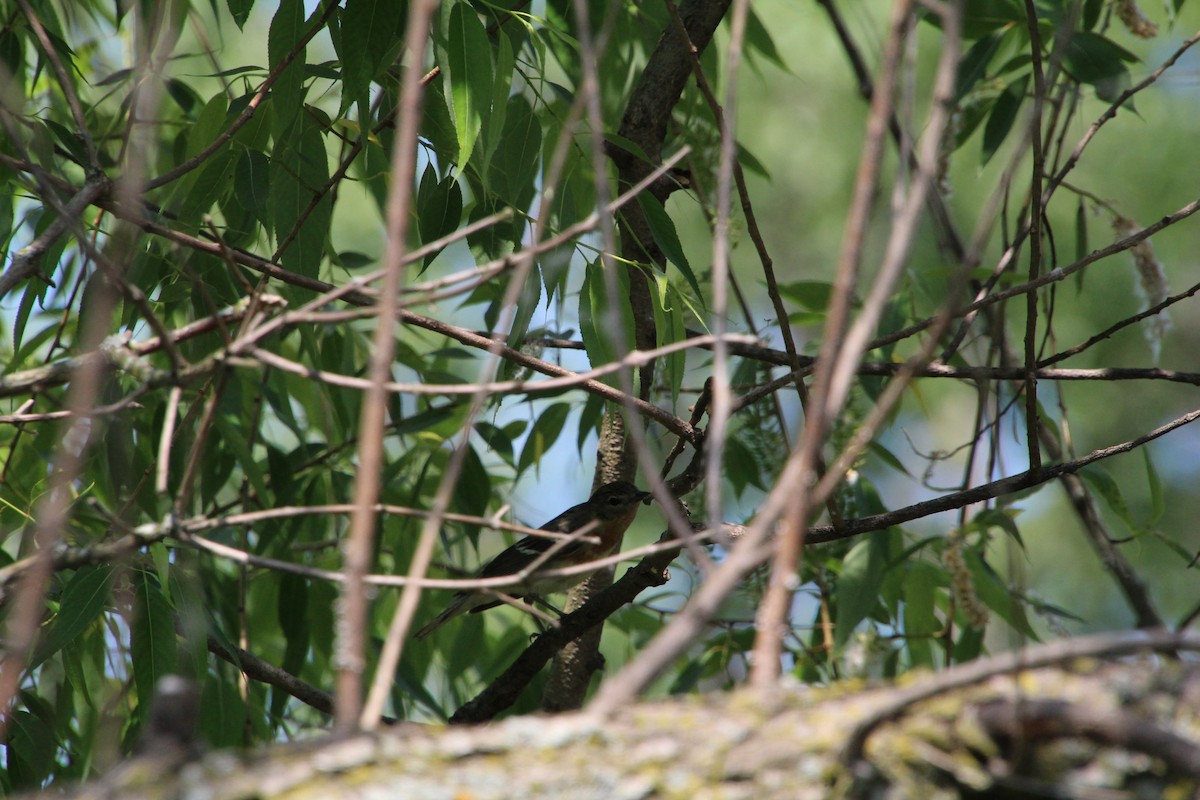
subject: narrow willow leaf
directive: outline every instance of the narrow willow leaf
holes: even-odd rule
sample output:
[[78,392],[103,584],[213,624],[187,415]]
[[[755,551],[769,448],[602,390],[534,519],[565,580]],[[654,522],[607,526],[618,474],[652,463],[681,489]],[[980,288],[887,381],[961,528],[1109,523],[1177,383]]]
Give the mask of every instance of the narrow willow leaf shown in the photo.
[[105,565],[82,568],[71,575],[65,586],[59,599],[59,610],[43,631],[34,654],[27,668],[31,670],[68,645],[94,621],[101,615],[107,602],[109,581],[113,572],[113,567]]
[[328,194],[322,195],[314,207],[309,208],[317,192],[322,190],[330,175],[322,131],[313,121],[306,118],[300,122],[300,135],[292,137],[296,147],[289,155],[273,159],[270,178],[275,232],[279,245],[292,238],[280,254],[280,259],[285,267],[300,274],[315,277],[319,271],[332,218],[332,201]]
[[[282,72],[271,89],[270,102],[273,123],[272,127],[278,141],[299,116],[303,103],[303,89],[305,54],[306,48],[301,48],[296,56]],[[304,8],[302,0],[280,0],[278,8],[272,20],[268,34],[268,61],[270,69],[274,71],[302,38],[304,31]]]
[[[1088,234],[1086,201],[1081,197],[1078,203],[1075,218],[1075,261],[1081,260],[1089,252],[1088,245]],[[1077,270],[1075,283],[1077,292],[1083,289],[1083,279],[1088,270]]]
[[1151,454],[1148,447],[1141,447],[1144,460],[1150,496],[1150,515],[1148,526],[1154,526],[1160,521],[1165,511],[1165,502],[1162,484]]
[[455,126],[458,139],[458,163],[462,169],[469,161],[476,141],[485,130],[489,114],[493,79],[491,48],[484,28],[470,2],[459,2],[454,5],[450,14],[448,43],[451,95]]
[[988,163],[1008,135],[1017,118],[1024,99],[1029,78],[1027,74],[1018,78],[1008,85],[993,105],[984,130],[982,153],[982,164]]
[[999,50],[1002,41],[1004,37],[1004,32],[998,30],[990,33],[976,41],[962,58],[958,66],[956,81],[956,100],[960,100],[975,87],[978,82],[984,77],[988,65]]
[[[683,305],[680,300],[679,292],[661,272],[655,270],[652,274],[657,290],[656,295],[657,301],[654,306],[657,343],[659,347],[684,340],[687,334],[683,319]],[[686,351],[677,351],[662,358],[661,362],[664,366],[663,375],[670,389],[672,406],[677,404],[686,368]]]
[[523,447],[518,462],[518,476],[531,466],[539,464],[542,457],[558,438],[564,426],[570,407],[566,402],[555,402],[545,409],[535,422]]
[[492,117],[489,121],[484,153],[484,163],[491,163],[505,126],[508,104],[510,97],[515,66],[515,56],[509,36],[500,35],[497,39],[496,63],[491,98]]
[[1028,621],[1022,601],[1009,589],[1000,576],[995,573],[974,548],[967,548],[964,553],[965,559],[973,581],[973,587],[978,597],[988,609],[1005,621],[1020,634],[1035,642],[1040,640]]
[[[620,341],[626,348],[632,347],[634,341],[633,318],[629,300],[629,280],[626,268],[620,265],[614,265],[615,297],[610,298],[601,260],[597,260],[586,267],[583,287],[580,292],[579,307],[580,330],[586,352],[593,367],[597,367],[617,360],[625,354],[617,349],[618,335],[622,333]],[[616,387],[619,381],[618,373],[611,373],[598,379]],[[619,324],[619,329],[614,329],[613,318],[614,311]]]
[[757,52],[785,72],[791,72],[781,57],[768,29],[754,11],[750,9],[746,19],[746,31],[745,36],[747,52]]
[[1098,466],[1089,466],[1079,471],[1080,477],[1084,478],[1092,488],[1104,501],[1109,508],[1125,525],[1132,534],[1139,535],[1144,532],[1132,515],[1119,484],[1106,470]]
[[134,683],[137,689],[138,705],[137,716],[143,723],[147,717],[156,684],[161,677],[174,671],[176,663],[176,636],[172,609],[162,590],[157,576],[144,570],[137,570],[132,576],[136,600],[136,605],[130,643]]
[[694,272],[687,259],[673,221],[659,201],[644,191],[636,197],[644,214],[655,242],[670,262],[678,268],[699,301],[704,297]]
[[[488,170],[490,189],[504,201],[516,209],[524,210],[529,207],[536,192],[535,181],[540,171],[542,135],[541,126],[528,100],[520,95],[515,95],[507,101],[504,119],[504,129],[495,153]],[[514,238],[518,238],[522,227],[519,221],[514,227]]]
[[341,19],[341,33],[338,54],[342,64],[342,114],[354,102],[365,108],[371,83],[385,65],[390,51],[396,43],[396,19],[398,10],[393,0],[347,0]]
[[930,564],[914,560],[908,566],[903,583],[903,615],[906,646],[913,666],[934,667],[933,635],[942,629],[942,622],[937,618],[935,601],[940,580],[937,568]]
[[[421,243],[429,243],[456,230],[461,222],[463,206],[463,197],[460,183],[450,176],[440,180],[433,163],[426,167],[420,181],[416,198],[418,231]],[[424,259],[422,271],[435,259],[438,253],[432,253]]]
[[835,643],[840,646],[844,644],[860,622],[872,613],[878,601],[877,589],[887,562],[887,531],[869,534],[865,540],[857,542],[843,560],[842,569],[836,584],[837,609],[836,614]]
[[[281,668],[293,675],[300,675],[306,663],[310,645],[310,621],[304,612],[308,604],[308,579],[293,573],[284,573],[280,579],[277,609],[277,619],[286,641]],[[273,689],[271,701],[271,713],[277,717],[283,714],[289,695],[278,689]]]

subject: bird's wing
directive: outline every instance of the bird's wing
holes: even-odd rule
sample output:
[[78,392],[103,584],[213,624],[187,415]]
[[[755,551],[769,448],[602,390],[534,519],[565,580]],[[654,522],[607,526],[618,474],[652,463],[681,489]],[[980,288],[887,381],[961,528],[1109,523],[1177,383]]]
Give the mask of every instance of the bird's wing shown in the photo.
[[[482,568],[478,577],[488,578],[512,575],[519,572],[557,543],[555,539],[533,536],[526,536],[499,554]],[[553,558],[570,557],[581,545],[580,540],[574,540],[559,548]]]

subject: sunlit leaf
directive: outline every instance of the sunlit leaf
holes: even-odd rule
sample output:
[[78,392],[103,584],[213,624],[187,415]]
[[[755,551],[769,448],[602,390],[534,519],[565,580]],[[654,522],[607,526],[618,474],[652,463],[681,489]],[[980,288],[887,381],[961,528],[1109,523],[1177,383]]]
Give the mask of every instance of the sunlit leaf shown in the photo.
[[458,155],[460,167],[469,162],[476,141],[485,129],[489,113],[493,78],[491,48],[484,28],[472,6],[466,2],[458,2],[451,8],[448,46],[451,95],[455,127],[458,138]]

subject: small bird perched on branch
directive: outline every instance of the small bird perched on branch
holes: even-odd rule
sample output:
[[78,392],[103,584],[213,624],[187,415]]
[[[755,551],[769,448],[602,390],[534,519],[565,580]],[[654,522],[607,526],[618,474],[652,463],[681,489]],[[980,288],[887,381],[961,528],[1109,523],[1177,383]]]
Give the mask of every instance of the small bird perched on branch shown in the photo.
[[[523,598],[563,592],[582,580],[588,574],[583,572],[562,576],[542,576],[541,572],[584,564],[610,555],[637,514],[637,505],[650,495],[627,481],[617,481],[603,485],[585,502],[571,508],[541,526],[542,530],[565,534],[579,534],[575,539],[567,540],[531,535],[524,537],[491,560],[476,574],[480,579],[517,575],[537,564],[532,573],[519,583],[503,590],[514,597]],[[464,613],[475,613],[504,603],[493,592],[465,590],[457,593],[449,605],[430,622],[415,633],[416,639],[423,639],[446,622]]]

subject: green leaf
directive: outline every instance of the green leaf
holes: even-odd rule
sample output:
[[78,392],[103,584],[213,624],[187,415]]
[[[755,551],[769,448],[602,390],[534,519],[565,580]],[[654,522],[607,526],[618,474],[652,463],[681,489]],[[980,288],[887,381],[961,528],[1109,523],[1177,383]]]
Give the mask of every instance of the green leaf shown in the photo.
[[356,251],[349,250],[339,252],[330,257],[336,257],[336,263],[348,270],[359,270],[376,263],[377,258],[368,254]]
[[820,312],[822,317],[828,306],[832,296],[833,288],[831,283],[824,281],[801,280],[777,285],[780,294],[793,300],[809,311]]
[[930,564],[914,560],[908,566],[903,584],[904,608],[904,630],[911,663],[915,667],[934,668],[933,635],[942,629],[942,623],[937,617],[935,603],[938,587],[942,581],[937,568]]
[[352,103],[358,103],[365,112],[370,84],[388,62],[389,52],[400,43],[396,36],[397,4],[392,0],[347,0],[341,19],[341,32],[338,54],[342,64],[342,115]]
[[765,490],[761,474],[761,461],[737,435],[727,437],[724,448],[725,472],[731,486],[737,496],[741,497],[747,487],[752,486]]
[[[683,318],[683,305],[678,291],[661,271],[656,270],[651,273],[657,288],[657,301],[654,305],[656,340],[659,347],[685,340],[687,333]],[[670,390],[672,408],[677,404],[686,370],[686,351],[677,351],[662,358],[660,362],[663,366],[663,376]]]
[[[633,316],[629,301],[629,277],[625,267],[613,264],[614,274],[610,277],[615,286],[616,296],[611,298],[603,270],[602,262],[599,258],[586,267],[584,280],[579,299],[579,315],[581,336],[591,364],[594,368],[617,360],[625,354],[618,351],[613,317],[615,313],[625,349],[633,346]],[[618,373],[611,373],[598,379],[613,386],[619,386]]]
[[[47,292],[51,287],[39,279],[35,278],[28,282],[22,295],[14,319],[12,332],[14,352],[21,356],[21,347],[25,329],[34,306],[43,300]],[[11,363],[18,364],[25,359],[23,358],[14,358]],[[36,337],[44,340],[44,336]]]
[[1028,622],[1022,602],[984,560],[976,548],[964,548],[964,555],[968,568],[972,575],[974,589],[977,595],[987,608],[996,614],[1020,634],[1035,642],[1040,640]]
[[195,120],[189,127],[187,139],[187,157],[194,156],[212,143],[225,127],[225,123],[229,108],[228,100],[224,92],[217,92],[207,101]]
[[984,130],[982,150],[982,163],[987,164],[1008,135],[1017,118],[1021,106],[1024,101],[1029,75],[1025,74],[1010,83],[1000,95],[993,106]]
[[695,275],[687,259],[674,224],[662,205],[658,200],[647,192],[643,192],[636,197],[644,214],[654,240],[670,262],[678,268],[693,291],[697,299],[702,299],[703,295]]
[[[303,85],[306,48],[301,48],[292,62],[284,69],[271,89],[270,104],[273,122],[272,126],[277,142],[283,139],[287,131],[298,117],[303,106]],[[273,73],[277,67],[301,39],[304,33],[304,9],[302,0],[280,0],[278,8],[272,20],[268,34],[268,62]]]
[[254,5],[254,0],[227,0],[227,6],[233,19],[239,30],[243,29],[245,24]]
[[[1078,203],[1075,218],[1075,260],[1078,261],[1088,254],[1089,250],[1088,237],[1088,225],[1086,201],[1081,197]],[[1088,270],[1078,270],[1075,275],[1076,279],[1075,283],[1077,291],[1082,290],[1084,276]]]
[[955,100],[961,100],[985,76],[987,67],[999,50],[1006,32],[997,30],[990,33],[976,41],[959,62],[957,73]]
[[80,569],[72,575],[66,584],[59,599],[59,609],[42,633],[27,669],[32,670],[70,643],[102,614],[108,597],[108,587],[114,568],[107,565],[99,565]]
[[1134,518],[1125,500],[1119,484],[1104,468],[1097,466],[1089,466],[1079,471],[1079,475],[1088,482],[1092,488],[1134,535],[1139,535],[1144,532]]
[[[446,83],[443,75],[439,73],[425,86],[425,98],[422,105],[423,113],[421,128],[422,137],[431,143],[440,159],[444,159],[445,163],[463,163],[459,158],[459,148],[455,125],[451,115],[451,109],[444,90]],[[387,165],[386,156],[380,162]]]
[[[583,407],[578,424],[577,439],[577,449],[581,457],[585,443],[593,433],[598,433],[601,427],[607,403],[596,395],[589,393]],[[619,412],[614,410],[614,414]]]
[[468,446],[465,453],[461,476],[453,498],[454,510],[467,515],[484,516],[491,500],[492,488],[491,476],[473,446]]
[[[488,168],[490,190],[518,211],[523,211],[528,208],[536,192],[535,181],[540,171],[541,141],[542,133],[540,124],[527,99],[522,95],[515,95],[507,101],[504,117],[504,128],[494,156]],[[514,241],[518,240],[524,225],[519,219],[514,222]]]
[[753,9],[749,9],[746,19],[745,38],[746,49],[748,53],[757,52],[786,72],[790,71],[781,57],[769,32]]
[[[1025,11],[1018,0],[973,0],[965,5],[962,22],[964,39],[971,40],[979,38],[998,28],[1017,25],[1025,26]],[[931,14],[924,17],[936,22],[938,15]]]
[[973,660],[983,653],[984,636],[986,632],[986,628],[978,628],[969,625],[959,628],[959,636],[954,645],[953,655],[955,663],[965,663]]
[[52,712],[43,700],[23,691],[20,697],[21,705],[30,708],[16,708],[9,715],[6,754],[6,767],[14,787],[35,790],[48,778],[55,763],[55,756],[59,743],[53,732]]
[[1133,54],[1101,35],[1085,31],[1074,34],[1068,44],[1063,62],[1066,70],[1081,82],[1094,86],[1098,97],[1111,103],[1132,83],[1126,63],[1136,63],[1139,59]]
[[469,162],[476,141],[485,130],[490,109],[493,70],[490,44],[485,30],[470,2],[457,2],[450,11],[448,44],[451,98],[458,141],[458,162],[461,169]]
[[737,159],[738,163],[745,171],[758,175],[768,182],[772,182],[772,176],[765,166],[751,151],[744,147],[741,143],[737,143]]
[[133,674],[138,700],[137,717],[144,723],[150,710],[150,705],[157,682],[161,677],[174,671],[176,663],[176,636],[173,619],[173,612],[162,590],[157,576],[144,570],[137,570],[132,575],[136,604],[130,642]]
[[278,149],[272,162],[270,191],[274,215],[274,226],[277,243],[281,245],[291,237],[279,256],[284,267],[305,276],[316,277],[322,260],[332,218],[332,200],[327,193],[310,209],[315,194],[324,188],[329,176],[326,148],[320,128],[308,118],[301,121],[300,136],[294,136],[296,149],[282,154]]
[[837,607],[836,612],[835,644],[841,646],[847,641],[859,623],[875,610],[878,600],[878,590],[887,561],[888,531],[881,531],[870,534],[855,544],[843,559],[841,572],[837,579],[836,590]]
[[1063,63],[1075,77],[1087,84],[1112,77],[1126,71],[1125,63],[1139,63],[1138,57],[1105,37],[1091,32],[1079,32],[1074,35],[1068,43]]
[[0,33],[0,63],[4,68],[0,75],[0,99],[6,108],[15,110],[22,108],[25,95],[25,41],[18,31],[21,26],[5,26]]
[[882,462],[896,471],[908,477],[913,477],[907,469],[899,458],[888,449],[881,444],[875,441],[871,441],[867,446],[869,450],[879,458]]
[[221,445],[235,455],[243,473],[260,498],[270,496],[261,468],[251,451],[247,441],[242,409],[231,404],[222,404],[220,412],[215,416],[215,427],[221,438]]
[[45,119],[45,124],[61,147],[69,153],[74,161],[80,164],[87,164],[87,153],[82,140],[75,131],[66,127],[51,119]]
[[[310,645],[310,622],[307,615],[309,581],[304,577],[291,573],[284,573],[280,578],[277,606],[277,619],[286,642],[281,668],[292,675],[300,675],[306,663]],[[283,714],[289,695],[277,688],[272,689],[271,714],[277,718]]]
[[[421,178],[416,199],[418,232],[422,243],[426,244],[436,240],[456,230],[461,222],[463,205],[463,195],[458,181],[451,177],[440,180],[434,165],[428,164]],[[438,253],[432,253],[425,258],[424,269],[435,259]]]
[[208,161],[197,173],[194,181],[183,195],[177,214],[180,220],[186,222],[199,223],[203,215],[209,212],[224,194],[233,189],[236,173],[237,155],[230,150],[223,148],[208,159]]
[[1152,527],[1160,521],[1165,511],[1165,502],[1162,484],[1148,447],[1142,447],[1142,452],[1146,471],[1150,497],[1150,517],[1148,525]]
[[566,402],[555,402],[545,409],[535,422],[524,444],[518,462],[517,471],[518,475],[522,473],[531,465],[538,464],[545,453],[556,441],[565,423],[570,407]]
[[256,150],[245,150],[239,158],[234,180],[234,192],[241,206],[251,212],[257,221],[266,227],[271,225],[270,191],[270,161],[263,152]]
[[532,317],[541,302],[541,280],[534,266],[531,273],[527,275],[517,302],[507,344],[511,347],[520,349],[525,340]]
[[513,438],[508,434],[507,430],[483,421],[475,423],[475,431],[487,446],[486,451],[500,458],[511,467],[515,467]]
[[994,527],[1002,530],[1019,544],[1022,550],[1026,549],[1018,527],[1014,518],[1017,511],[1013,509],[985,509],[976,515],[972,520],[972,525],[982,530]]
[[490,103],[493,115],[489,121],[484,152],[484,163],[491,163],[504,132],[515,66],[515,57],[512,44],[508,36],[500,35],[497,40],[496,63]]

